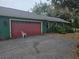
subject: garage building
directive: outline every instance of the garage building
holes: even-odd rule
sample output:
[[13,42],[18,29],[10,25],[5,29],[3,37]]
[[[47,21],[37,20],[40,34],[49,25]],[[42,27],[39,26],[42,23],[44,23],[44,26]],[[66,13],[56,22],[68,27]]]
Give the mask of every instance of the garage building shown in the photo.
[[17,38],[22,37],[22,33],[26,33],[27,36],[39,35],[45,33],[49,32],[48,31],[48,28],[52,26],[49,25],[49,23],[63,23],[61,24],[66,23],[70,23],[66,21],[58,18],[50,17],[46,16],[36,15],[35,13],[19,10],[13,9],[4,7],[0,7],[0,38]]

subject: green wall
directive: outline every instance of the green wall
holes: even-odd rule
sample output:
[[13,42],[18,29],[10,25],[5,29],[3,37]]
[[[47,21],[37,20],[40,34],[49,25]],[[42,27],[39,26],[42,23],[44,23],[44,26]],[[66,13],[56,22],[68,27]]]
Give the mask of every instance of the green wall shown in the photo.
[[5,17],[0,17],[0,37],[7,38],[9,38],[10,34],[9,33],[9,18]]
[[48,22],[47,21],[43,21],[43,33],[46,33],[48,29]]

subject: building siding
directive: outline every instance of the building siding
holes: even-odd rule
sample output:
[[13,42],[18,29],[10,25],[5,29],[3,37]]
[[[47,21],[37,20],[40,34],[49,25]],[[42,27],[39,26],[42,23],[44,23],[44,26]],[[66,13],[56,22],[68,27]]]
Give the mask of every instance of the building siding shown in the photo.
[[0,38],[5,38],[6,39],[10,37],[10,36],[9,33],[10,35],[9,28],[9,18],[5,17],[0,17]]
[[43,33],[47,33],[48,28],[48,24],[47,21],[43,21],[43,26],[42,24],[43,28],[41,29],[43,29]]

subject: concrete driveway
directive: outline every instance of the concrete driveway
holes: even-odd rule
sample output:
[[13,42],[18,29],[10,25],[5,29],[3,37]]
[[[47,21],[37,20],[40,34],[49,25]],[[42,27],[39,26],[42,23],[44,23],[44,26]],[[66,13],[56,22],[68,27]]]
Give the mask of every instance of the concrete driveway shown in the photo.
[[[0,59],[74,59],[74,56],[72,51],[74,46],[78,43],[79,43],[79,42],[74,40],[68,39],[64,39],[64,38],[59,36],[55,34],[46,34],[48,35],[38,36],[30,37],[23,39],[24,38],[20,39],[22,38],[14,40],[2,41],[0,43]],[[36,53],[36,51],[34,47],[35,42],[37,47],[36,48],[38,49],[39,53]]]

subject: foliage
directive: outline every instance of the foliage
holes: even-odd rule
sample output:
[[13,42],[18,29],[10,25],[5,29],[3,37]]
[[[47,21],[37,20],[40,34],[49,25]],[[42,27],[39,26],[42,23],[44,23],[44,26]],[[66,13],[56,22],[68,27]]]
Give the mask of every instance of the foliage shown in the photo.
[[49,4],[45,3],[39,3],[34,6],[33,11],[34,12],[37,14],[50,16],[53,17],[51,16],[56,17],[57,17],[65,20],[70,22],[74,28],[79,28],[79,0],[46,0],[50,2]]
[[65,28],[61,26],[57,26],[56,29],[57,32],[60,33],[66,33]]
[[65,26],[65,31],[68,33],[73,33],[74,31],[71,26],[67,26],[69,25]]
[[[74,25],[75,28],[78,28],[79,27],[78,23],[79,25],[79,17],[78,19],[79,15],[79,0],[51,0],[51,3],[53,7],[54,5],[56,12],[57,12],[55,16],[61,18],[70,22]],[[58,11],[59,11],[59,12],[58,13]]]
[[53,26],[53,32],[62,33],[73,33],[74,32],[71,26],[68,25],[62,26],[60,24],[56,26]]
[[40,15],[47,15],[48,10],[47,12],[48,5],[45,3],[40,2],[39,4],[35,3],[37,4],[33,7],[32,11],[37,14]]
[[36,13],[38,15],[50,16],[54,16],[54,14],[55,16],[54,11],[51,5],[48,5],[50,4],[39,2],[41,3],[36,3],[34,7],[32,8],[32,12]]

